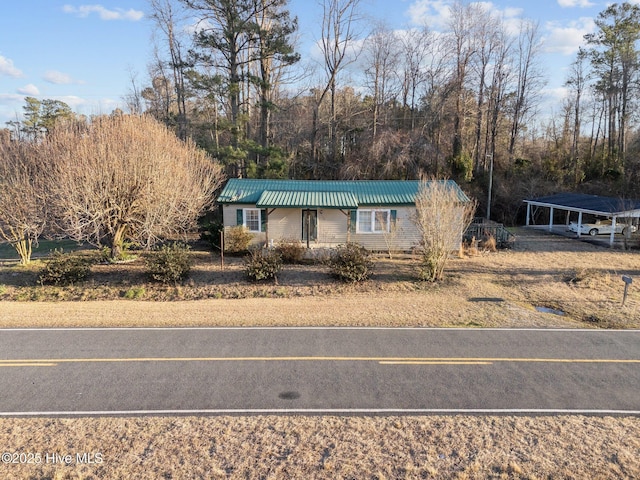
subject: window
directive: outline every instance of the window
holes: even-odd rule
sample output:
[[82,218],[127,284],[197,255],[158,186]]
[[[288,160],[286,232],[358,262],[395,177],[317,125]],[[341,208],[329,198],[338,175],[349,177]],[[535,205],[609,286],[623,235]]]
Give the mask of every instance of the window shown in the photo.
[[357,210],[357,233],[385,233],[390,231],[390,210]]
[[254,232],[261,232],[261,211],[258,209],[243,209],[243,224],[249,231]]

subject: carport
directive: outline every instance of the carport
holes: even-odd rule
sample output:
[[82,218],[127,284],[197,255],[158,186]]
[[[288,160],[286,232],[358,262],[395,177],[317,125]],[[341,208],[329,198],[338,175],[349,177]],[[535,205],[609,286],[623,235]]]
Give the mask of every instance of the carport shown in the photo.
[[558,211],[566,212],[565,223],[555,225],[569,225],[571,212],[578,212],[578,237],[580,237],[580,231],[583,220],[583,214],[590,214],[611,219],[612,225],[612,232],[608,243],[613,247],[616,223],[619,218],[640,218],[640,200],[635,200],[574,193],[560,193],[555,195],[523,200],[527,204],[526,225],[530,227],[532,208],[540,207],[550,209],[548,228],[551,232],[554,227],[554,214]]

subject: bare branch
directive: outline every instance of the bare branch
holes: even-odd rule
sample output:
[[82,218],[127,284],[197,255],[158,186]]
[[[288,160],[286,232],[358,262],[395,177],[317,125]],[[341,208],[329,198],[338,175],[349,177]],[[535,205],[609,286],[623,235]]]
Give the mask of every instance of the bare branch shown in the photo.
[[61,129],[51,136],[47,144],[49,157],[52,161],[48,183],[49,196],[59,228],[70,237],[99,245],[105,244],[111,247],[113,257],[119,256],[125,238],[149,248],[162,237],[183,233],[194,227],[198,216],[213,202],[213,194],[223,180],[220,166],[190,142],[182,142],[164,126],[147,116],[112,116],[98,118],[82,132],[71,128]]

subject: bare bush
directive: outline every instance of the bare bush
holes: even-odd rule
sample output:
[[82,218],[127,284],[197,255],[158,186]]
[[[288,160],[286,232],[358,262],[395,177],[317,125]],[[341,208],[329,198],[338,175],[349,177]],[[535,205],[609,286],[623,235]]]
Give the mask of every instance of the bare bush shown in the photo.
[[497,250],[497,243],[496,238],[492,235],[488,235],[486,239],[482,242],[482,247],[485,251],[492,252],[496,252]]
[[58,228],[72,238],[110,247],[112,259],[120,256],[125,239],[148,248],[164,237],[185,233],[195,227],[199,215],[212,205],[214,192],[222,182],[223,176],[221,167],[191,142],[182,142],[164,126],[149,117],[139,116],[115,115],[95,118],[90,125],[80,128],[72,125],[57,128],[46,141],[51,169],[47,185]]
[[414,221],[420,233],[420,250],[421,256],[419,269],[420,279],[428,281],[438,281],[442,279],[445,265],[451,252],[455,252],[459,249],[463,234],[471,222],[476,208],[476,203],[466,198],[454,184],[445,180],[430,179],[422,181],[416,199],[416,212]]
[[294,238],[284,238],[279,241],[276,247],[276,249],[280,254],[284,263],[291,264],[295,264],[300,263],[303,259],[306,251],[305,247],[301,241]]
[[30,263],[33,244],[37,242],[45,227],[46,221],[46,203],[43,198],[42,177],[42,162],[38,161],[37,149],[39,145],[18,141],[14,141],[8,136],[0,136],[0,241],[4,240],[12,245],[19,255],[21,264],[26,264]]

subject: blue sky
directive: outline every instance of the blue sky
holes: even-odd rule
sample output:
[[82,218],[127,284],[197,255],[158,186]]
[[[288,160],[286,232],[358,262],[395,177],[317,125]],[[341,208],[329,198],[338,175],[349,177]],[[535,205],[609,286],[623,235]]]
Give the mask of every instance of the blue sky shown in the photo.
[[[79,113],[88,114],[110,113],[114,108],[123,107],[123,98],[131,88],[131,72],[136,72],[140,81],[145,81],[147,66],[152,56],[152,25],[147,16],[149,8],[146,0],[4,0],[0,17],[0,128],[21,114],[25,96],[63,100]],[[584,34],[593,31],[593,19],[611,2],[590,0],[497,0],[483,3],[489,8],[502,14],[507,21],[522,17],[539,22],[544,42],[544,52],[541,60],[548,77],[544,93],[546,109],[558,107],[567,68],[572,61]],[[404,29],[418,26],[425,22],[434,30],[438,30],[446,20],[448,0],[361,0],[361,10],[367,18],[383,22],[391,28]],[[289,0],[291,14],[298,15],[301,39],[299,50],[304,60],[311,55],[314,40],[318,40],[322,8],[317,0]]]

